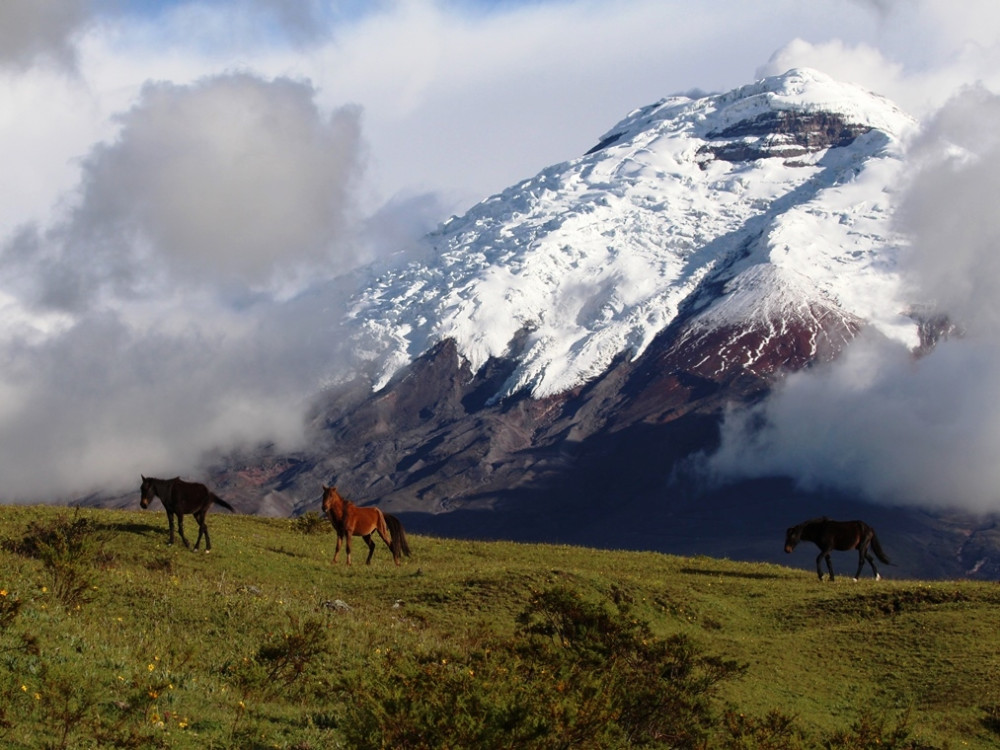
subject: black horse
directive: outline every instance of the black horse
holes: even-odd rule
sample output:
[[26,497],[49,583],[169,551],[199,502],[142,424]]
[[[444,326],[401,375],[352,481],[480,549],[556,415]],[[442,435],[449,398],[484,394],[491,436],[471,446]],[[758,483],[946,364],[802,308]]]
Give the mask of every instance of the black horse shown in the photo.
[[800,540],[815,542],[821,551],[816,560],[819,578],[823,581],[822,562],[825,557],[829,573],[829,581],[835,580],[830,553],[833,549],[841,551],[859,549],[859,566],[854,580],[858,579],[863,569],[866,559],[871,566],[876,580],[881,579],[872,556],[871,551],[885,564],[893,565],[884,553],[873,528],[860,520],[841,522],[822,517],[804,522],[787,530],[784,549],[786,553],[791,553]]
[[140,504],[143,509],[147,508],[154,497],[159,497],[167,513],[169,525],[169,545],[174,543],[174,515],[177,515],[177,529],[186,547],[191,548],[183,532],[183,515],[190,512],[199,524],[199,532],[194,549],[197,550],[203,535],[206,542],[206,552],[210,552],[211,544],[205,518],[209,508],[214,503],[235,512],[233,507],[212,492],[203,484],[189,482],[176,478],[166,480],[142,476]]

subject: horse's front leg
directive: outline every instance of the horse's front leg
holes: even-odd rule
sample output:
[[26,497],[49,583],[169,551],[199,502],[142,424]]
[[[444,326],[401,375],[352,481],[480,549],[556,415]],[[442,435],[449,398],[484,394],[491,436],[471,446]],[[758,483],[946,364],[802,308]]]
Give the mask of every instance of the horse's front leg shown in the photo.
[[167,513],[168,519],[169,531],[168,546],[173,545],[174,543],[175,532],[174,529],[174,514],[168,510]]
[[829,573],[829,580],[834,581],[834,574],[830,552],[827,550],[823,550],[818,556],[816,561],[817,563],[817,570],[819,578],[822,582],[823,578],[822,563],[825,559]]
[[352,532],[348,530],[345,530],[345,539],[346,561],[346,565],[350,566],[352,563],[351,550],[351,546]]
[[332,561],[336,565],[339,554],[341,547],[342,542],[344,534],[338,530],[337,535],[337,539],[335,549],[335,553]]
[[185,536],[183,528],[183,513],[177,513],[177,527],[178,533],[184,544],[186,548],[190,549],[190,545],[188,541]]
[[370,533],[362,537],[369,548],[369,552],[366,561],[366,565],[370,565],[376,546],[372,539],[372,535]]

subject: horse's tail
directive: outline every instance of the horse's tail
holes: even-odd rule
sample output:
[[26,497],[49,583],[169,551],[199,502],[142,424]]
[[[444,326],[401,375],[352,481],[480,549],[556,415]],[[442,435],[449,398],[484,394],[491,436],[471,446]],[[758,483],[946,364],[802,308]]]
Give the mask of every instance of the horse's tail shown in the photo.
[[210,497],[214,503],[220,505],[225,508],[232,512],[236,512],[234,507],[224,500],[215,494],[210,492]]
[[872,550],[881,562],[888,565],[894,565],[886,555],[881,547],[877,535],[872,530],[871,547]]
[[402,525],[398,518],[385,512],[384,516],[391,535],[391,545],[394,555],[405,554],[408,558],[410,555],[410,551],[404,530]]

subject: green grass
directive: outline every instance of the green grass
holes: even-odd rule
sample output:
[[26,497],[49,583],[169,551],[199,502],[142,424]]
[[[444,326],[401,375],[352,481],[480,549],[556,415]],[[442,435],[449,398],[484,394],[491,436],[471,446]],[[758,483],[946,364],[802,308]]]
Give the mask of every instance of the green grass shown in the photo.
[[[356,543],[354,567],[330,564],[336,538],[321,524],[216,513],[209,517],[214,547],[210,555],[167,546],[164,513],[3,506],[0,512],[0,738],[3,747],[238,747],[258,748],[540,746],[766,748],[804,747],[991,748],[1000,745],[1000,586],[991,583],[896,580],[818,583],[807,555],[799,568],[633,552],[410,537],[414,556],[397,569],[381,541],[369,568]],[[669,728],[656,717],[676,717]]]

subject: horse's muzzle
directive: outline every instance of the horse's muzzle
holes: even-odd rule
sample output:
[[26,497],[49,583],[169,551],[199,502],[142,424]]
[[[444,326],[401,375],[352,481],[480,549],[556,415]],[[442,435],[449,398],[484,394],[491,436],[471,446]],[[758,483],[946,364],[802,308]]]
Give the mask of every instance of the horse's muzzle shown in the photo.
[[148,508],[150,501],[150,499],[146,497],[142,497],[140,501],[140,506],[144,509]]

